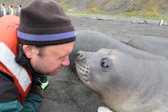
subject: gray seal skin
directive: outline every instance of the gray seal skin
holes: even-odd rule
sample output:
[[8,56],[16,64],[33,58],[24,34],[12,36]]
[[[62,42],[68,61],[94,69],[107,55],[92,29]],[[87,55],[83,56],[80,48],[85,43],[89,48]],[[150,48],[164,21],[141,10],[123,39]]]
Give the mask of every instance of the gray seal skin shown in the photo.
[[142,58],[133,54],[135,53],[124,52],[118,49],[102,49],[95,52],[90,52],[78,51],[76,59],[76,66],[79,77],[83,83],[100,96],[107,105],[115,112],[168,112],[168,77],[167,73],[168,67],[168,60],[166,59]]
[[133,47],[147,52],[158,55],[163,56],[168,58],[168,51],[167,53],[168,49],[167,51],[168,47],[168,39],[163,37],[148,36],[145,36],[141,37],[135,38],[127,42],[127,44]]

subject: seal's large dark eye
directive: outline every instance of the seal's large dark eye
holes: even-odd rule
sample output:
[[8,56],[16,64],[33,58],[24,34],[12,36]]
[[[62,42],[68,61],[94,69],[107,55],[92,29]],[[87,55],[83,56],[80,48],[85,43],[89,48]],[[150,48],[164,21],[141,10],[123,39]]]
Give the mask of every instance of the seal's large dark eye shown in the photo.
[[109,69],[110,68],[111,68],[112,63],[110,59],[106,58],[103,58],[101,61],[101,67],[103,71],[108,71]]

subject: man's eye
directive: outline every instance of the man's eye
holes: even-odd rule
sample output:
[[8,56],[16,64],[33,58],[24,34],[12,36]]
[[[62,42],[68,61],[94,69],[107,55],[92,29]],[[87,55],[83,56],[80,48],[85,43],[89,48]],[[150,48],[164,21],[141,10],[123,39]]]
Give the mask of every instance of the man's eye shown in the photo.
[[68,55],[59,57],[59,59],[65,59],[63,58],[68,57],[66,56]]

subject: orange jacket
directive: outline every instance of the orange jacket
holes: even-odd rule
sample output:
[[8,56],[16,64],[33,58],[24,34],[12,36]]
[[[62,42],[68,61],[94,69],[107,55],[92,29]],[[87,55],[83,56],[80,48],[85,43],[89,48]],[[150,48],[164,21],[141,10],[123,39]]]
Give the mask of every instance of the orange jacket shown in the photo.
[[19,95],[18,100],[22,103],[26,97],[30,89],[32,81],[32,78],[30,72],[25,68],[24,68],[16,63],[15,61],[15,57],[18,53],[17,48],[18,44],[17,33],[17,29],[19,22],[20,22],[19,17],[11,15],[7,15],[0,18],[0,70],[1,70],[10,75],[14,79],[14,83],[17,87],[19,92]]

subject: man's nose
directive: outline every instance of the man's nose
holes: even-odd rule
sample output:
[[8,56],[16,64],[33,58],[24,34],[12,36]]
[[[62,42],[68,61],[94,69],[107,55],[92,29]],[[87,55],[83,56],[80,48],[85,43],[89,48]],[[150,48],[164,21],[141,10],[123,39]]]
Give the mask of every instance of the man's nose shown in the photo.
[[70,65],[69,56],[66,56],[64,60],[62,61],[62,65],[65,66],[69,66]]

